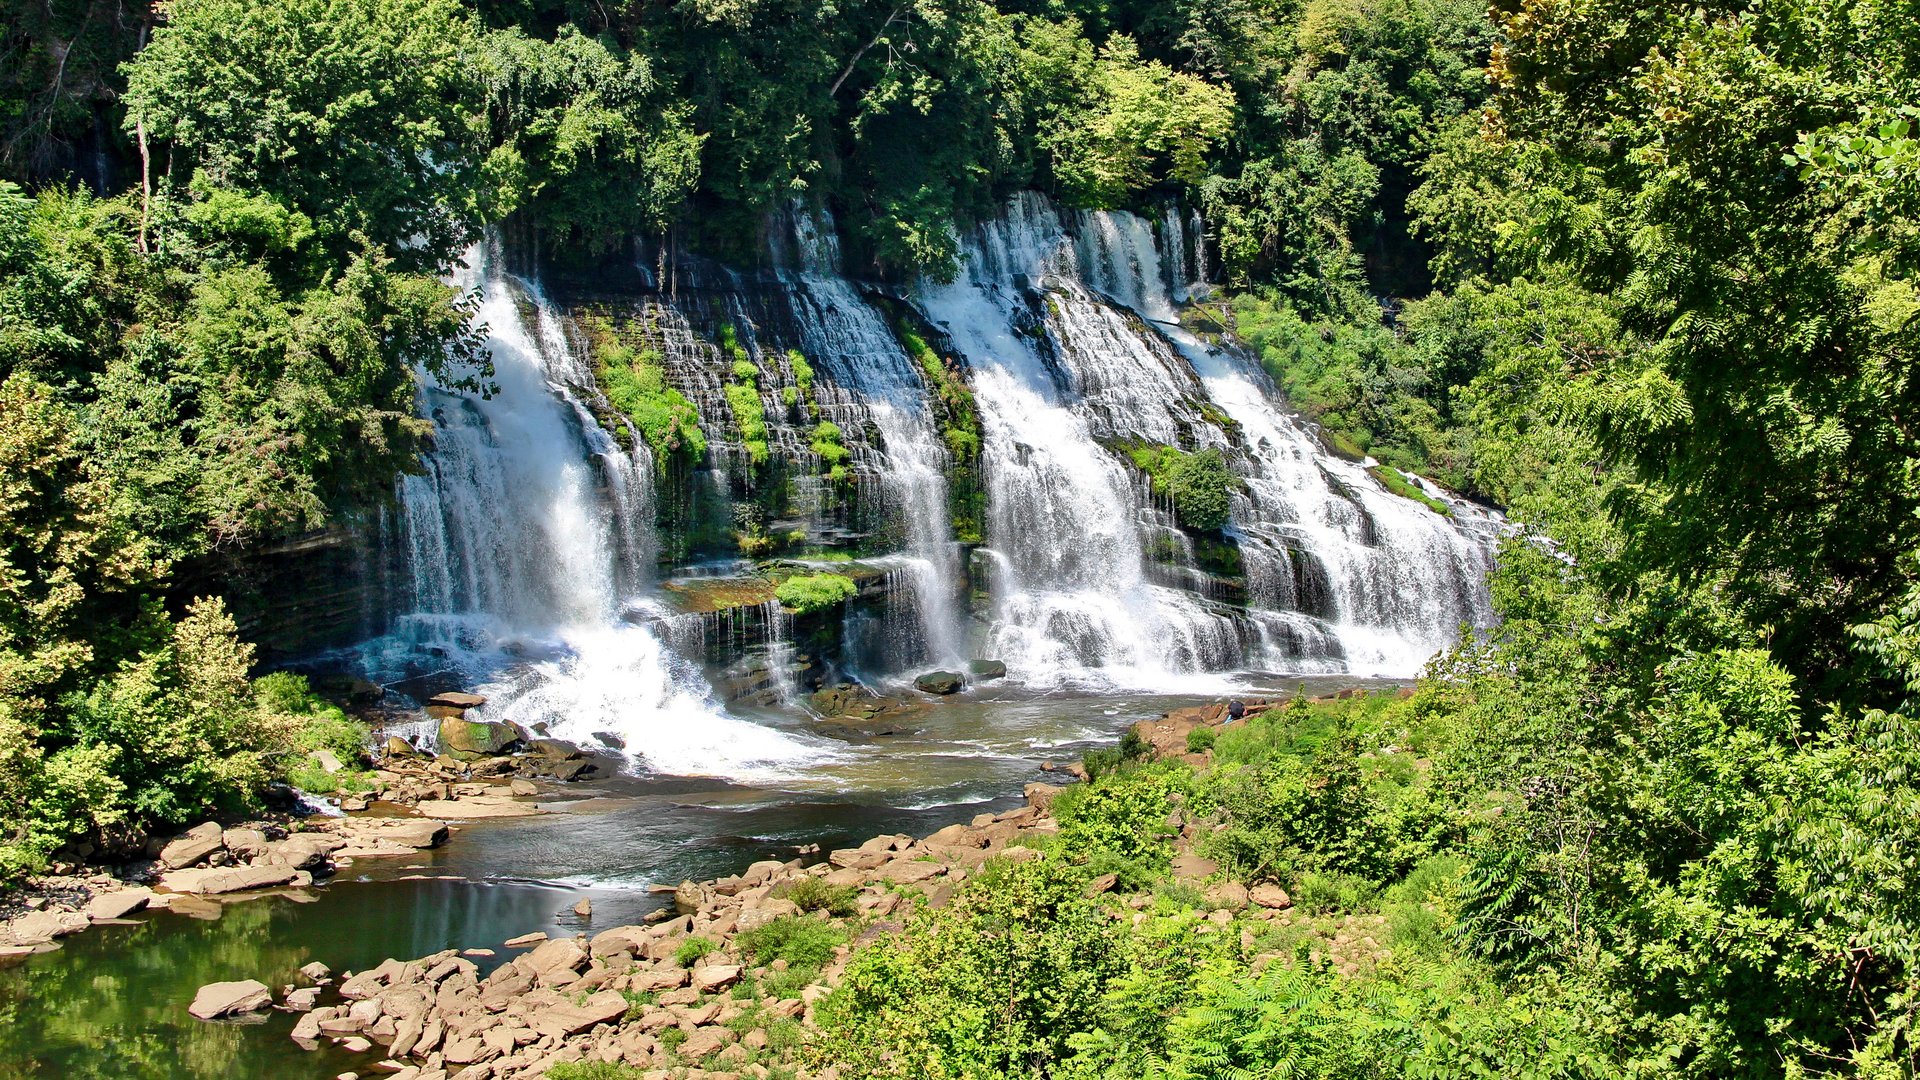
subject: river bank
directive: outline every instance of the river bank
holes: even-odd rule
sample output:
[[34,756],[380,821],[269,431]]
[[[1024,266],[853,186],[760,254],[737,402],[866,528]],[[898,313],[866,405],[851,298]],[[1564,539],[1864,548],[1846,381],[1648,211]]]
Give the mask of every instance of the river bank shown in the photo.
[[[591,904],[575,912],[589,925],[570,937],[536,931],[504,940],[497,948],[449,949],[408,960],[388,958],[369,969],[335,976],[322,965],[309,965],[298,981],[275,989],[256,979],[202,986],[191,1008],[205,1019],[253,1013],[271,1006],[300,1014],[290,1038],[305,1048],[338,1047],[363,1056],[362,1070],[390,1073],[401,1080],[480,1080],[543,1076],[570,1063],[621,1065],[654,1080],[840,1076],[812,1039],[816,1005],[833,990],[857,950],[903,930],[916,913],[944,908],[991,864],[1041,859],[1061,827],[1051,811],[1060,786],[1039,782],[1025,785],[1023,805],[944,827],[923,837],[889,833],[831,852],[822,862],[758,860],[741,873],[672,887],[670,904],[631,924],[592,925]],[[1173,881],[1205,893],[1211,929],[1223,929],[1237,918],[1287,922],[1292,901],[1276,884],[1230,881],[1193,849],[1198,833],[1189,821],[1174,842]],[[1132,742],[1146,753],[1205,766],[1206,750],[1190,751],[1190,732],[1227,721],[1224,706],[1179,709],[1132,724]],[[1150,904],[1149,892],[1118,894],[1115,874],[1090,880],[1087,894],[1105,897],[1113,920],[1132,919]]]

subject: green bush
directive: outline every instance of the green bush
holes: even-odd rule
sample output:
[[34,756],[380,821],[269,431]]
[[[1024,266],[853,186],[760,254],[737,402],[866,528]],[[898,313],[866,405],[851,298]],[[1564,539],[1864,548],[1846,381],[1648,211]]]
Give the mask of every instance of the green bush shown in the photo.
[[776,889],[773,895],[787,899],[799,906],[802,911],[823,912],[838,917],[849,917],[855,914],[858,891],[850,886],[832,885],[817,877],[809,876]]
[[701,959],[715,952],[718,948],[717,942],[703,936],[690,936],[680,943],[675,952],[675,960],[683,967],[691,967]]
[[745,954],[756,964],[767,965],[776,960],[784,960],[788,966],[786,971],[772,975],[764,991],[780,996],[789,996],[813,981],[821,969],[833,959],[835,948],[847,942],[847,932],[840,926],[824,918],[812,915],[781,917],[738,936],[736,941]]
[[1072,1054],[1069,1037],[1098,1027],[1101,1003],[1109,984],[1126,966],[1120,932],[1095,902],[1085,898],[1082,874],[1049,858],[1016,863],[991,862],[944,907],[917,915],[909,935],[882,939],[856,953],[837,989],[816,1008],[819,1055],[839,1064],[843,1075],[882,1080],[890,1078],[1024,1076],[1046,1075]]
[[1186,748],[1189,753],[1203,753],[1212,749],[1215,744],[1217,736],[1217,730],[1210,726],[1200,726],[1189,731],[1186,738]]
[[1063,789],[1055,798],[1053,812],[1060,825],[1059,840],[1062,850],[1088,858],[1091,872],[1115,872],[1124,888],[1142,888],[1165,869],[1171,859],[1169,818],[1180,805],[1175,799],[1189,790],[1191,773],[1182,765],[1158,764],[1130,768],[1110,773],[1088,783]]
[[1230,520],[1231,493],[1239,482],[1227,468],[1222,454],[1214,447],[1191,453],[1167,446],[1134,444],[1126,447],[1127,457],[1150,477],[1154,492],[1170,499],[1176,519],[1182,528],[1198,532],[1209,532],[1224,527]]
[[826,477],[835,482],[843,482],[852,475],[846,465],[852,455],[844,444],[842,432],[838,425],[830,421],[822,421],[816,425],[811,434],[810,447],[813,453],[820,458]]
[[796,614],[811,614],[829,609],[853,597],[858,591],[856,584],[846,576],[828,572],[794,575],[780,582],[775,591],[776,599],[788,610]]

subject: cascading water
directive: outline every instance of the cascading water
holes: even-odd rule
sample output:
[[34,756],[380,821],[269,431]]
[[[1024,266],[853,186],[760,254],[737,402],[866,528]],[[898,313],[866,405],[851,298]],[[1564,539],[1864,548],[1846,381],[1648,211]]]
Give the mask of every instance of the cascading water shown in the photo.
[[[1465,500],[1450,500],[1450,519],[1382,489],[1363,466],[1328,455],[1304,426],[1279,407],[1269,381],[1239,354],[1209,345],[1180,324],[1175,301],[1192,295],[1195,283],[1181,280],[1177,259],[1169,275],[1149,223],[1134,214],[1095,212],[1083,216],[1075,233],[1081,262],[1093,287],[1138,313],[1178,349],[1205,385],[1207,396],[1238,424],[1246,452],[1246,496],[1236,500],[1235,526],[1251,563],[1255,607],[1297,609],[1313,604],[1334,628],[1348,671],[1410,675],[1465,625],[1485,628],[1494,620],[1484,583],[1498,536],[1498,521]],[[1304,558],[1313,580],[1328,586],[1324,599],[1301,596],[1299,564]],[[1183,250],[1182,237],[1169,246]]]
[[609,733],[637,760],[657,772],[751,778],[785,775],[825,755],[818,745],[720,713],[691,665],[664,648],[648,624],[660,611],[642,588],[651,577],[652,465],[641,450],[622,452],[568,388],[591,384],[556,315],[536,290],[493,271],[477,251],[468,270],[480,285],[496,387],[489,396],[452,392],[428,382],[423,395],[437,432],[424,474],[403,479],[400,490],[407,560],[414,587],[412,611],[396,619],[396,632],[374,646],[373,668],[390,678],[437,666],[489,698],[480,715],[589,745]]
[[837,387],[856,397],[879,434],[883,451],[878,466],[890,513],[905,531],[903,560],[911,587],[920,648],[895,649],[909,662],[953,663],[965,657],[965,644],[958,604],[961,572],[959,552],[951,527],[946,476],[948,454],[934,425],[927,390],[886,320],[841,275],[839,250],[830,219],[796,211],[791,215],[797,270],[779,275],[791,293],[791,306],[805,353]]
[[[1094,678],[1132,685],[1167,685],[1173,675],[1234,667],[1239,636],[1231,617],[1208,610],[1192,595],[1151,582],[1140,534],[1143,511],[1132,478],[1095,435],[1143,429],[1171,436],[1176,422],[1169,403],[1191,395],[1174,370],[1112,311],[1069,289],[1044,297],[1031,293],[1025,283],[1073,281],[1058,219],[1036,196],[1016,200],[1005,218],[982,227],[955,282],[922,284],[917,302],[968,362],[982,418],[996,602],[989,649],[1030,684],[1055,685]],[[1087,363],[1061,370],[1028,328],[1040,325]]]
[[[966,265],[954,284],[923,283],[916,301],[968,362],[985,429],[996,604],[990,646],[1030,682],[1046,685],[1092,679],[1123,685],[1167,685],[1172,676],[1250,666],[1408,676],[1464,624],[1490,622],[1483,580],[1494,536],[1493,522],[1463,503],[1452,522],[1382,490],[1365,469],[1332,459],[1276,402],[1270,387],[1241,357],[1210,347],[1179,327],[1172,292],[1189,284],[1167,281],[1149,223],[1132,214],[1100,213],[1065,218],[1040,196],[1025,194],[966,243]],[[1250,602],[1245,611],[1211,603],[1156,580],[1141,540],[1166,524],[1109,447],[1132,441],[1228,450],[1247,488],[1234,498],[1233,533],[1246,555]],[[1208,416],[1223,411],[1239,429],[1235,438]],[[1180,261],[1185,266],[1185,238],[1175,236]]]

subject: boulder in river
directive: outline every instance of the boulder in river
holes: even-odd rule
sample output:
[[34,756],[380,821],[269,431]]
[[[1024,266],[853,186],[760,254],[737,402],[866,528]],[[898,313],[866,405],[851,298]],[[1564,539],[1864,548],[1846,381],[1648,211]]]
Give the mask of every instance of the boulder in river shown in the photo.
[[991,680],[1003,678],[1007,675],[1007,666],[1003,660],[972,660],[968,666],[969,673],[975,678],[983,680]]
[[914,682],[915,688],[921,692],[936,695],[949,695],[959,692],[964,686],[964,679],[959,673],[945,671],[933,671],[917,677]]
[[209,983],[200,987],[188,1011],[197,1018],[205,1020],[266,1009],[272,1002],[272,994],[266,985],[254,980]]
[[456,755],[493,755],[508,749],[520,742],[520,735],[510,726],[503,723],[467,720],[460,718],[447,718],[442,721],[440,728],[441,742]]
[[462,709],[474,708],[485,704],[487,699],[483,696],[465,692],[452,691],[439,693],[429,698],[425,704],[432,706],[441,706]]

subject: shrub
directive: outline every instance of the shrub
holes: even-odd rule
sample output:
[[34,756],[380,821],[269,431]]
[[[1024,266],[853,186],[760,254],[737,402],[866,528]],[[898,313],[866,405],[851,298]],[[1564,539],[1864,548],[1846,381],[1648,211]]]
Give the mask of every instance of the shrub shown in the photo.
[[1109,984],[1126,966],[1120,931],[1083,892],[1084,877],[1056,860],[1044,858],[1016,864],[993,862],[963,887],[946,908],[922,912],[907,935],[882,939],[854,956],[837,990],[817,1006],[820,1054],[838,1062],[842,1075],[866,1078],[1044,1076],[1070,1054],[1069,1036],[1098,1027],[1102,1001]]
[[841,926],[816,915],[783,916],[738,936],[737,942],[746,955],[758,964],[765,965],[783,959],[788,966],[786,971],[773,976],[766,991],[782,996],[795,992],[812,981],[823,967],[833,959],[835,948],[847,942],[847,933]]
[[1054,815],[1059,822],[1062,850],[1086,855],[1094,872],[1115,872],[1126,888],[1141,888],[1166,867],[1172,854],[1165,840],[1171,833],[1167,820],[1175,808],[1174,796],[1187,790],[1189,772],[1179,765],[1165,764],[1131,768],[1064,790],[1055,798]]
[[1193,729],[1188,732],[1186,740],[1186,748],[1189,753],[1203,753],[1213,749],[1217,736],[1216,729],[1209,726],[1201,726]]
[[850,886],[831,885],[819,878],[807,877],[774,891],[773,895],[787,899],[799,906],[802,911],[823,912],[838,917],[851,917],[856,911],[857,890]]
[[701,959],[715,952],[719,946],[713,941],[703,936],[691,936],[686,939],[675,949],[675,960],[683,967],[691,967]]
[[1228,469],[1220,452],[1213,448],[1190,453],[1174,447],[1149,444],[1128,446],[1125,451],[1133,464],[1148,475],[1154,492],[1169,499],[1177,522],[1184,529],[1202,533],[1216,530],[1228,524],[1230,513],[1230,492],[1239,483]]
[[831,608],[854,596],[858,590],[854,582],[846,576],[828,572],[814,574],[794,575],[779,583],[775,591],[776,599],[788,610],[796,614],[811,614]]

